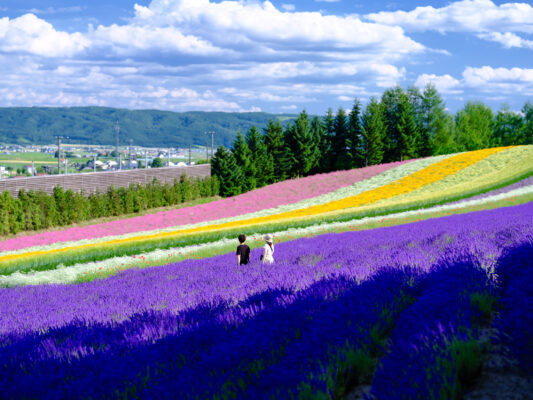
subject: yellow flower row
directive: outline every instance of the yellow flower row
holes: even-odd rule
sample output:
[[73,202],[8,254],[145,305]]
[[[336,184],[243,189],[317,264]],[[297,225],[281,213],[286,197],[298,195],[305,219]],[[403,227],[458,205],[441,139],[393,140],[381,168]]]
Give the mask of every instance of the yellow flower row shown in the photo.
[[458,154],[436,163],[399,180],[372,190],[367,191],[357,195],[306,208],[278,214],[253,218],[245,220],[216,224],[181,230],[136,236],[127,238],[116,239],[101,243],[93,243],[56,249],[35,251],[19,254],[0,256],[0,262],[30,257],[41,256],[104,246],[109,246],[168,238],[185,235],[217,231],[240,226],[248,226],[264,224],[270,222],[282,222],[325,214],[344,209],[358,207],[370,204],[380,200],[387,199],[404,194],[441,180],[482,160],[491,155],[510,148],[494,148]]
[[372,204],[376,206],[389,206],[395,204],[414,202],[427,202],[437,197],[441,197],[446,194],[449,198],[484,190],[491,187],[500,182],[505,182],[523,175],[533,170],[533,146],[517,146],[491,156],[484,159],[477,163],[439,181],[412,191],[403,195],[398,196],[392,199],[385,199]]

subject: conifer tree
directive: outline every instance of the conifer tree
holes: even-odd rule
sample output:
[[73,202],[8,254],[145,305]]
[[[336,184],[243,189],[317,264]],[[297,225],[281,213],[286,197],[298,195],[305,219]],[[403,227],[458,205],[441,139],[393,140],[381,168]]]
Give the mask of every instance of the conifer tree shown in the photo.
[[304,109],[298,116],[293,125],[289,126],[286,132],[286,143],[290,152],[289,157],[290,155],[292,166],[292,176],[306,176],[315,162],[314,158],[313,158],[316,153],[314,149],[313,138],[310,129],[310,124],[309,117]]
[[364,163],[364,158],[362,154],[362,143],[361,108],[361,102],[356,98],[348,119],[348,137],[347,141],[348,151],[348,155],[350,162],[350,167],[361,167]]
[[316,173],[324,171],[324,165],[327,154],[327,147],[328,143],[324,126],[318,116],[314,116],[311,121],[310,130],[312,139],[313,151],[313,156],[314,161],[310,173]]
[[400,114],[399,110],[402,99],[405,94],[400,86],[396,86],[396,87],[388,89],[384,92],[380,103],[383,108],[383,113],[386,129],[386,133],[383,141],[384,151],[383,162],[399,161],[401,157],[399,147],[399,140],[398,122]]
[[323,143],[321,143],[321,149],[323,160],[323,166],[322,171],[325,172],[333,171],[335,168],[335,158],[333,146],[335,134],[335,118],[332,109],[328,108],[327,112],[324,118],[323,123],[325,134],[325,139]]
[[236,164],[240,167],[244,175],[242,186],[243,191],[247,191],[255,189],[257,185],[255,176],[256,174],[256,165],[252,163],[252,155],[249,147],[248,146],[247,142],[242,134],[239,130],[235,139],[233,143],[232,152],[235,159]]
[[224,197],[232,196],[241,193],[242,187],[242,182],[244,177],[241,169],[236,163],[235,159],[232,153],[226,150],[222,144],[218,148],[211,162],[212,174],[215,175],[220,183],[220,195]]
[[409,100],[407,95],[403,95],[401,98],[398,114],[397,128],[398,132],[398,149],[400,162],[408,158],[413,158],[417,156],[417,151],[416,147],[417,145],[418,133],[414,115],[413,107]]
[[366,165],[373,165],[380,164],[383,159],[383,138],[386,133],[386,129],[383,114],[383,109],[375,98],[371,98],[369,103],[367,105],[362,117],[362,138],[363,157]]
[[422,104],[420,132],[420,144],[418,147],[419,156],[424,157],[436,154],[438,146],[440,152],[444,148],[450,148],[451,133],[450,128],[447,122],[447,115],[444,102],[442,98],[433,84],[429,83],[426,86],[422,95]]
[[333,141],[333,153],[335,160],[335,170],[342,170],[350,168],[350,160],[348,154],[348,123],[346,114],[343,108],[340,106],[334,121],[334,129],[335,133]]
[[268,155],[273,166],[273,175],[270,183],[279,181],[283,179],[284,173],[280,166],[280,160],[282,159],[284,151],[283,128],[279,120],[274,121],[270,120],[265,132],[264,139]]
[[252,126],[248,132],[247,137],[247,143],[250,150],[253,175],[255,179],[256,187],[262,187],[272,180],[273,173],[273,165],[268,157],[267,150],[263,137],[255,126]]

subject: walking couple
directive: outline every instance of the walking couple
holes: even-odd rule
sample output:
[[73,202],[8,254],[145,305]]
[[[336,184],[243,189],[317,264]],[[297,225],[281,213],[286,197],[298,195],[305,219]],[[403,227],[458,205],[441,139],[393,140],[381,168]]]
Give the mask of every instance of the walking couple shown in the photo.
[[[243,234],[239,234],[238,239],[240,244],[237,248],[236,254],[239,265],[245,265],[249,263],[250,255],[250,250],[249,246],[245,244],[246,240],[246,236]],[[260,259],[264,263],[272,264],[274,261],[273,255],[274,251],[274,246],[272,240],[274,236],[267,234],[262,237],[265,241]]]

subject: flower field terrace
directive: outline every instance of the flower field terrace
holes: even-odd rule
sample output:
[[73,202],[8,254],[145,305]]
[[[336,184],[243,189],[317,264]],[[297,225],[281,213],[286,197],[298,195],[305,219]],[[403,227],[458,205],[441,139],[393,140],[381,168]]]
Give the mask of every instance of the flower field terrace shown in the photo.
[[[0,286],[8,287],[54,283],[78,283],[91,281],[95,279],[102,279],[128,269],[137,268],[145,268],[170,264],[190,259],[210,258],[216,255],[233,253],[235,249],[235,239],[224,238],[216,241],[163,250],[155,250],[138,255],[114,257],[104,260],[84,263],[80,262],[67,267],[61,265],[57,268],[34,271],[16,271],[10,274],[0,275]],[[279,231],[274,234],[275,243],[290,241],[298,238],[318,236],[327,233],[338,233],[367,230],[416,222],[428,219],[511,206],[533,202],[533,186],[524,186],[490,196],[471,200],[464,200],[458,204],[450,204],[374,217],[365,217],[360,219],[319,224]],[[249,234],[247,243],[253,248],[261,247],[264,243],[261,233]]]
[[[360,218],[375,215],[381,215],[438,204],[477,194],[513,182],[533,172],[533,145],[507,148],[498,148],[415,161],[392,169],[374,177],[326,195],[288,205],[231,218],[128,234],[94,239],[7,251],[0,255],[0,267],[4,274],[20,270],[51,269],[58,265],[73,265],[77,263],[96,261],[119,256],[130,255],[173,247],[180,247],[232,237],[241,232],[250,233],[282,230]],[[460,174],[470,177],[466,193],[464,184],[458,183],[454,176]],[[431,197],[427,198],[425,194],[409,197],[413,191],[430,191]]]
[[[467,389],[461,357],[474,347],[481,327],[491,322],[492,304],[503,303],[500,324],[509,345],[531,360],[532,348],[520,333],[521,320],[529,318],[516,312],[521,304],[510,292],[520,276],[523,296],[530,301],[533,291],[530,271],[533,266],[533,203],[441,218],[399,226],[339,234],[329,234],[277,244],[275,265],[267,266],[258,262],[258,250],[252,250],[252,264],[237,268],[233,254],[141,270],[128,270],[108,279],[77,285],[50,285],[0,289],[0,333],[3,345],[0,349],[0,377],[6,396],[49,398],[66,397],[139,397],[221,398],[253,398],[342,397],[356,384],[370,384],[377,399],[451,396]],[[393,393],[384,391],[383,380],[396,385]],[[406,369],[405,349],[416,349],[407,352],[410,369]],[[387,352],[382,345],[389,340]]]
[[218,200],[214,202],[168,211],[83,227],[75,227],[57,231],[28,235],[5,240],[0,242],[0,251],[13,250],[62,242],[66,242],[125,234],[190,224],[237,216],[296,202],[322,195],[367,179],[403,164],[411,162],[412,160],[372,166],[355,170],[340,171],[324,174],[319,174],[303,178],[281,182],[233,197]]

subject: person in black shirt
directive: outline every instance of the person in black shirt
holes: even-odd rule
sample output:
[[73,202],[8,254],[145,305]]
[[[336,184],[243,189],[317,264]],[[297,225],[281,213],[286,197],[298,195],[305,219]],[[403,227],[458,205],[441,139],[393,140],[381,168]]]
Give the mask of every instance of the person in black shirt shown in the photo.
[[240,234],[238,237],[240,244],[237,248],[236,254],[237,256],[238,264],[241,265],[245,265],[249,263],[250,255],[250,250],[249,246],[245,244],[246,238],[245,234]]

